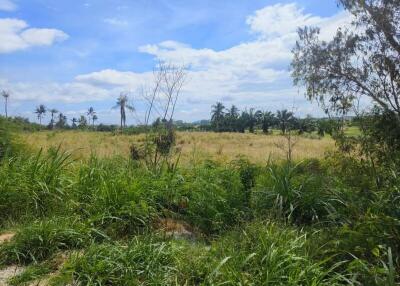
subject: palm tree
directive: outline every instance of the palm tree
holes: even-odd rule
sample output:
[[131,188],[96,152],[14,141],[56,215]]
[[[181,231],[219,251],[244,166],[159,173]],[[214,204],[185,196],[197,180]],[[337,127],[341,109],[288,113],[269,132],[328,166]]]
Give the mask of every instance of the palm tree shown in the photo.
[[121,131],[123,127],[126,127],[126,110],[134,111],[135,110],[133,106],[129,105],[128,98],[127,94],[123,93],[122,92],[117,100],[116,106],[112,107],[115,108],[120,108],[120,113],[121,119],[120,123],[121,129]]
[[72,124],[72,128],[76,128],[77,126],[78,119],[76,119],[75,117],[71,119]]
[[98,119],[98,117],[95,113],[92,117],[93,128],[95,124],[95,121],[99,120]]
[[84,128],[87,127],[87,120],[85,116],[83,115],[82,114],[78,120],[78,125],[80,128]]
[[216,128],[216,132],[220,130],[220,124],[222,123],[224,116],[224,111],[225,107],[221,102],[217,102],[216,104],[212,106],[212,108],[211,115],[212,113],[211,120],[212,124],[214,124]]
[[290,125],[294,119],[293,113],[288,111],[289,110],[283,109],[285,110],[277,111],[277,120],[280,128],[283,134],[285,134],[288,129],[289,129]]
[[227,118],[228,124],[230,131],[237,131],[237,124],[239,116],[239,112],[238,108],[234,105],[232,105],[227,114]]
[[47,110],[45,106],[41,104],[37,107],[36,108],[35,113],[36,113],[39,120],[39,124],[41,125],[42,116],[43,117],[44,117]]
[[10,92],[5,91],[3,90],[1,94],[4,97],[5,101],[5,115],[7,119],[8,117],[8,100],[10,96]]
[[238,108],[234,105],[233,104],[229,110],[228,114],[230,118],[238,118],[239,116],[239,112]]
[[67,118],[64,114],[63,116],[63,113],[59,113],[58,120],[57,124],[55,125],[60,128],[65,128],[67,123]]
[[53,108],[52,110],[51,108],[49,112],[51,113],[51,128],[54,128],[54,115],[58,113],[58,110],[57,110]]
[[267,134],[269,131],[270,127],[271,127],[275,124],[276,120],[275,116],[272,112],[268,111],[267,111],[263,113],[262,123],[262,127],[263,133]]
[[91,117],[93,120],[93,116],[97,113],[95,112],[93,107],[90,107],[87,112],[88,118],[88,123],[90,124]]
[[250,133],[254,133],[255,131],[255,126],[257,123],[256,113],[254,112],[254,108],[251,108],[249,114],[248,112],[249,117],[248,115],[248,121],[249,131]]

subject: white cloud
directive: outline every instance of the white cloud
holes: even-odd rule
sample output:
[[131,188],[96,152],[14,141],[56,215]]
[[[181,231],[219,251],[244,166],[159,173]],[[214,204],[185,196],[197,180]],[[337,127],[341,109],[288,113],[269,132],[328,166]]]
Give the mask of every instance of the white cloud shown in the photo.
[[[151,44],[139,47],[139,51],[154,56],[155,60],[161,60],[189,66],[188,80],[182,91],[182,96],[179,103],[177,116],[182,119],[191,120],[208,117],[209,105],[218,100],[224,100],[226,105],[235,104],[242,106],[254,106],[260,108],[265,107],[272,110],[285,107],[290,108],[295,104],[302,115],[308,113],[310,105],[302,96],[298,97],[298,90],[292,87],[289,69],[289,65],[292,58],[291,50],[297,38],[297,26],[311,25],[321,27],[321,37],[327,39],[333,36],[339,26],[350,23],[351,18],[346,12],[340,12],[330,17],[322,17],[306,14],[303,9],[294,4],[278,4],[258,10],[247,18],[247,23],[251,32],[255,35],[254,39],[220,51],[208,48],[196,49],[187,44],[170,40],[155,44]],[[152,71],[139,73],[106,69],[99,71],[76,76],[71,83],[63,84],[49,84],[37,86],[21,83],[15,85],[19,98],[41,101],[58,101],[70,103],[81,102],[90,102],[104,100],[113,100],[121,90],[131,90],[135,92],[142,84],[152,85]],[[14,25],[8,24],[9,50],[16,49],[22,39],[24,43],[29,43],[29,38],[37,40],[32,44],[51,44],[51,42],[34,35],[34,32],[22,32],[27,26],[24,21],[9,19]],[[0,53],[1,48],[2,26],[0,21]],[[53,33],[53,39],[61,36]],[[315,113],[319,109],[314,108]]]
[[68,38],[68,35],[62,31],[55,29],[48,29],[28,28],[28,24],[22,20],[10,18],[4,18],[0,20],[0,53],[10,53],[15,51],[27,49],[31,47],[38,46],[47,46],[51,45],[56,42],[62,41]]
[[113,92],[113,89],[107,89],[86,83],[76,82],[65,83],[45,82],[11,82],[0,78],[0,83],[4,89],[12,91],[12,100],[15,102],[34,101],[40,103],[53,103],[57,102],[70,103],[78,103],[103,100],[110,99]]
[[151,73],[142,73],[124,72],[108,69],[97,72],[94,72],[89,74],[79,75],[75,78],[76,81],[97,86],[106,86],[123,87],[127,89],[132,88],[136,88],[147,81],[151,79]]
[[313,16],[309,14],[304,14],[303,8],[299,8],[297,4],[292,3],[290,4],[278,4],[266,7],[257,11],[252,15],[247,18],[247,23],[250,27],[252,31],[260,34],[264,36],[285,35],[289,33],[295,32],[298,26],[313,25],[321,22],[321,18],[317,16]]
[[9,12],[17,10],[17,5],[11,1],[9,0],[0,0],[0,11],[5,11]]

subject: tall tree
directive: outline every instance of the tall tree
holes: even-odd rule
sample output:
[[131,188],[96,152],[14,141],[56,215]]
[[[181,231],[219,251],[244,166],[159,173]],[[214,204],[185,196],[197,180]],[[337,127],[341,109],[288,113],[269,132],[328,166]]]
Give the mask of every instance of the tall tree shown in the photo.
[[400,121],[400,64],[400,2],[396,0],[340,0],[341,5],[355,17],[351,28],[339,28],[332,40],[327,42],[319,39],[319,28],[306,27],[298,30],[299,38],[293,51],[294,57],[292,64],[294,84],[306,86],[306,96],[310,99],[315,99],[322,103],[326,112],[335,111],[344,115],[359,98],[365,98],[370,100],[384,112],[394,113]]
[[57,128],[60,128],[61,129],[66,127],[67,125],[67,118],[64,114],[60,112],[58,118],[58,120],[56,124]]
[[277,120],[279,127],[283,134],[287,134],[285,133],[289,130],[290,126],[294,119],[293,113],[285,109],[283,110],[281,110],[277,111]]
[[256,114],[254,110],[255,110],[254,108],[250,108],[250,110],[248,114],[248,119],[247,124],[249,128],[249,132],[252,133],[256,132],[255,131],[255,127],[257,123],[257,119]]
[[226,115],[227,124],[229,129],[229,131],[234,132],[238,131],[238,119],[240,115],[239,113],[239,109],[234,105],[233,104]]
[[94,129],[95,123],[95,121],[99,120],[98,119],[98,117],[95,113],[92,117],[92,125]]
[[5,111],[5,115],[7,119],[8,117],[8,101],[10,96],[10,92],[6,91],[3,90],[1,93],[1,94],[3,97],[5,101],[4,105]]
[[216,131],[221,131],[220,129],[223,121],[224,119],[224,111],[225,107],[221,102],[217,102],[216,104],[212,106],[211,117],[211,121],[212,125],[214,125]]
[[96,113],[93,107],[90,107],[87,112],[88,120],[89,126],[92,118],[93,120],[93,117]]
[[86,117],[83,115],[82,114],[78,120],[78,127],[82,129],[86,128],[88,124],[87,121]]
[[134,111],[135,110],[133,106],[129,104],[129,100],[127,94],[122,92],[117,100],[116,106],[113,107],[115,108],[119,108],[120,110],[120,125],[122,131],[123,127],[126,127],[126,110]]
[[263,133],[268,134],[271,127],[275,124],[276,120],[276,118],[274,114],[271,112],[267,111],[263,113],[262,121],[261,125]]
[[71,127],[75,129],[77,127],[78,119],[76,119],[75,117],[71,119],[72,125]]
[[239,109],[234,105],[233,104],[229,110],[228,114],[230,118],[234,118],[234,119],[239,117]]
[[50,109],[50,111],[49,111],[51,115],[51,119],[50,126],[52,128],[54,128],[54,123],[55,125],[54,118],[55,114],[59,113],[58,112],[58,110],[57,110],[53,108],[54,109]]
[[42,118],[46,115],[45,114],[47,111],[46,107],[42,104],[37,107],[36,108],[35,112],[37,115],[38,120],[39,118],[39,123],[41,126],[42,122]]

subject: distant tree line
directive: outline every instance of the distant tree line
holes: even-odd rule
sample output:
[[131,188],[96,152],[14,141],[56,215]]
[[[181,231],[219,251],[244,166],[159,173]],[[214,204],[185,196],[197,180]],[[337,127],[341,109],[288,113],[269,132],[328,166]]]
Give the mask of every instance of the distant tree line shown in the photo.
[[312,118],[310,115],[305,118],[295,117],[294,113],[285,109],[279,110],[275,113],[268,111],[257,110],[253,108],[241,111],[234,105],[227,109],[221,102],[217,102],[211,109],[211,120],[208,128],[203,126],[203,129],[209,129],[210,131],[221,132],[238,132],[243,133],[247,131],[254,134],[257,130],[261,130],[264,134],[268,134],[272,132],[272,129],[278,129],[282,134],[286,134],[289,131],[297,131],[299,134],[317,132],[321,136],[332,133],[338,126],[337,120]]

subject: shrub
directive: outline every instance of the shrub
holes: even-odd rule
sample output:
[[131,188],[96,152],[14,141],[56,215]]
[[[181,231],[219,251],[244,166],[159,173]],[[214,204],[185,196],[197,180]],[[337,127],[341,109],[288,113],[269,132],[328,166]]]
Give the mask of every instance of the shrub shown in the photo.
[[301,224],[308,224],[329,219],[335,214],[336,208],[336,204],[340,204],[341,201],[337,194],[327,187],[329,181],[324,180],[324,175],[321,173],[317,175],[301,172],[303,163],[294,164],[287,162],[280,165],[270,164],[267,168],[266,173],[260,175],[253,193],[252,203],[255,213],[262,216],[269,216]]

